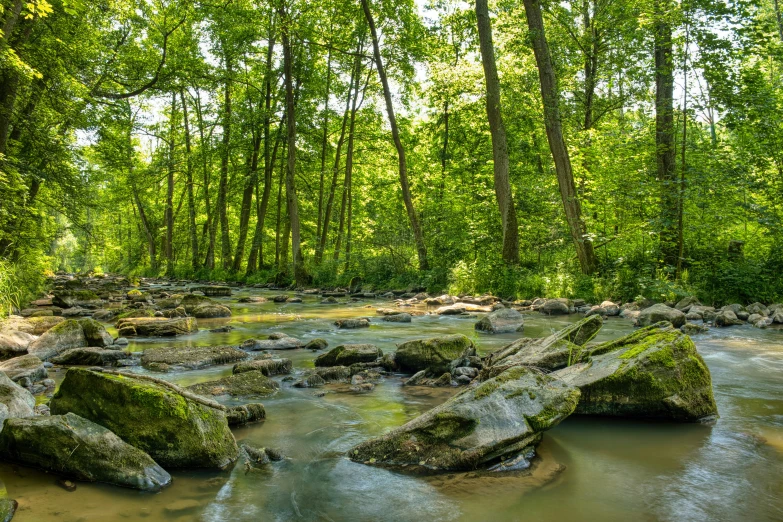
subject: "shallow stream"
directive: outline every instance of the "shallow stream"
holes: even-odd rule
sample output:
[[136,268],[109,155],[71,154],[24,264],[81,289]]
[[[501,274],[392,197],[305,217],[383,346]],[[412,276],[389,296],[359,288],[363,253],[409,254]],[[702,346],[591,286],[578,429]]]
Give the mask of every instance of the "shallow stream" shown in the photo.
[[[346,386],[329,385],[325,396],[317,397],[313,389],[298,389],[283,381],[278,395],[264,400],[268,420],[234,430],[237,441],[278,449],[291,458],[261,471],[248,471],[240,464],[225,472],[174,471],[172,486],[155,495],[105,485],[80,483],[72,493],[58,487],[54,476],[19,466],[0,464],[0,479],[19,506],[15,521],[205,521],[328,520],[374,521],[443,520],[496,521],[579,520],[624,521],[783,520],[783,331],[742,326],[712,330],[693,339],[711,371],[720,418],[714,426],[639,422],[615,419],[572,417],[545,434],[534,469],[526,475],[456,474],[419,478],[352,462],[341,456],[350,446],[402,424],[447,399],[456,390],[401,386],[401,376],[389,376],[370,393],[351,393]],[[219,300],[233,309],[231,319],[199,321],[199,333],[171,339],[136,339],[129,348],[136,351],[155,346],[238,344],[250,337],[262,338],[277,330],[304,340],[323,337],[331,347],[344,343],[374,343],[386,353],[404,340],[458,332],[472,337],[483,355],[505,345],[521,334],[477,335],[472,328],[476,319],[442,316],[416,316],[410,324],[372,322],[370,329],[336,330],[334,319],[375,315],[374,308],[390,306],[384,300],[324,305],[315,297],[305,297],[305,303],[237,304],[236,298],[247,295],[273,296],[266,291],[244,290]],[[540,337],[559,329],[579,316],[551,318],[533,312],[526,316],[525,336]],[[230,374],[231,366],[158,375],[186,386]],[[630,321],[611,317],[595,340],[608,340],[632,331]],[[295,370],[312,367],[315,355],[308,350],[280,351],[280,356],[293,359]],[[207,329],[226,324],[235,327],[230,333],[210,333]],[[65,370],[54,374],[59,383]]]

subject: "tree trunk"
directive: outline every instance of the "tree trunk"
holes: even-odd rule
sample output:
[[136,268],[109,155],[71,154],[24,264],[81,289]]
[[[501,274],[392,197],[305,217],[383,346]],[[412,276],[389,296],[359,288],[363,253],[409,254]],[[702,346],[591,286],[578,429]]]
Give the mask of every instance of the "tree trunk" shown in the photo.
[[253,196],[257,183],[258,158],[262,139],[259,132],[253,139],[253,148],[248,164],[248,173],[243,193],[243,197],[241,206],[239,230],[236,248],[233,261],[232,270],[238,272],[241,268],[248,232],[252,204]]
[[188,221],[189,235],[191,247],[191,266],[194,271],[198,270],[200,266],[199,245],[196,224],[196,209],[193,185],[192,149],[186,102],[183,89],[180,94],[183,112],[183,121],[186,156],[186,173],[188,208]]
[[546,38],[539,0],[524,0],[531,40],[538,68],[547,137],[555,165],[559,187],[570,234],[573,240],[582,272],[586,274],[593,274],[597,268],[597,262],[592,243],[588,237],[586,227],[581,215],[581,207],[577,196],[569,154],[564,140],[559,109],[559,97],[551,57]]
[[316,239],[320,240],[321,235],[323,212],[324,180],[324,176],[327,152],[328,138],[328,128],[329,120],[328,103],[330,94],[332,65],[331,48],[328,53],[326,86],[324,98],[324,109],[322,129],[321,157],[319,179],[319,188],[318,209]]
[[677,185],[675,160],[673,102],[674,70],[673,61],[672,27],[668,19],[671,6],[669,0],[655,0],[654,7],[655,18],[654,23],[654,42],[656,94],[656,144],[657,174],[661,192],[661,219],[660,246],[663,264],[667,266],[677,267],[679,255],[677,221]]
[[226,54],[225,59],[226,75],[224,89],[223,118],[223,128],[220,176],[218,191],[217,213],[219,218],[221,233],[221,261],[223,270],[231,268],[231,249],[227,211],[228,170],[230,159],[231,120],[232,116],[231,93],[231,85],[232,65],[230,57]]
[[165,245],[164,253],[167,260],[166,275],[172,278],[174,271],[173,240],[174,228],[174,211],[173,206],[174,184],[175,158],[174,159],[175,147],[175,115],[176,95],[172,93],[170,121],[169,152],[167,170],[167,185],[166,204],[164,216],[166,226]]
[[278,183],[277,206],[276,215],[275,238],[275,266],[279,266],[280,260],[280,232],[282,209],[283,207],[282,202],[285,168],[287,156],[287,141],[283,139],[283,153],[281,157],[280,174],[279,172]]
[[500,87],[499,79],[496,67],[494,49],[487,0],[476,0],[476,10],[482,62],[485,75],[486,91],[486,108],[492,139],[493,156],[494,186],[500,212],[503,234],[502,258],[507,263],[516,265],[519,261],[519,253],[518,226],[509,177],[509,161],[506,132],[502,117]]
[[374,20],[369,7],[369,0],[362,0],[362,7],[370,29],[372,39],[374,59],[383,90],[389,122],[399,161],[399,174],[403,198],[408,216],[414,236],[420,270],[428,270],[427,252],[418,216],[414,208],[407,175],[407,166],[404,148],[401,141],[392,102],[391,93],[381,57],[378,38]]
[[298,202],[295,183],[296,155],[296,119],[292,68],[293,62],[290,38],[290,21],[285,7],[281,6],[279,10],[283,47],[284,69],[284,76],[286,96],[287,144],[288,148],[286,175],[286,194],[288,214],[288,220],[291,232],[293,270],[296,285],[301,286],[307,284],[308,276],[304,266],[304,260],[300,240],[300,228],[298,208]]
[[196,107],[199,126],[200,146],[200,153],[202,157],[204,193],[205,206],[207,217],[207,221],[205,227],[208,233],[208,245],[204,265],[208,270],[213,270],[215,266],[215,250],[217,230],[217,219],[213,214],[210,199],[210,170],[211,162],[207,156],[208,147],[205,138],[205,134],[203,113],[200,101],[200,95],[196,89]]

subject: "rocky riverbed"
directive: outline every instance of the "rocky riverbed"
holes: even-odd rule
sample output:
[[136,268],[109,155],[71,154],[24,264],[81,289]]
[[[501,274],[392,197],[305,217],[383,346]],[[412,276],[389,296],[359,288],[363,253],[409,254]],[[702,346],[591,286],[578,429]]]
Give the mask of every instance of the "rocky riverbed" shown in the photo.
[[[111,277],[79,280],[62,276],[50,294],[2,325],[0,344],[6,359],[0,368],[8,378],[5,416],[25,420],[0,436],[0,474],[10,498],[18,502],[17,520],[65,519],[106,520],[125,518],[232,520],[270,512],[275,518],[407,520],[424,517],[440,520],[517,517],[524,511],[535,518],[573,517],[587,501],[591,516],[619,520],[638,512],[657,519],[701,519],[696,514],[723,516],[748,500],[734,488],[730,466],[746,480],[764,480],[771,492],[783,479],[771,466],[781,463],[783,335],[777,328],[778,307],[771,305],[710,309],[691,299],[675,303],[585,303],[556,300],[505,302],[490,296],[431,296],[421,293],[372,293],[364,289],[300,292],[171,281],[129,281]],[[89,473],[90,460],[77,462],[81,469],[54,468],[55,457],[35,460],[11,449],[17,433],[40,455],[58,455],[50,433],[67,442],[113,436],[138,463],[150,458],[151,466],[128,465],[108,474]],[[782,500],[774,493],[752,507],[761,519],[780,511]],[[160,492],[141,500],[116,485]],[[55,485],[58,474],[77,487],[74,492]],[[728,448],[745,452],[745,463],[725,453]]]

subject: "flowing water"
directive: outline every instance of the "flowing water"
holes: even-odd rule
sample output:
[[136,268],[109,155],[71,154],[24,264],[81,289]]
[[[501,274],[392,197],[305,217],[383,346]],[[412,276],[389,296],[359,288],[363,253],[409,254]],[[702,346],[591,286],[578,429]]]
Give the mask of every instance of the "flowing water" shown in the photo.
[[[539,449],[540,458],[530,473],[513,475],[472,473],[417,477],[354,463],[340,455],[353,445],[399,425],[447,399],[455,390],[401,386],[401,376],[389,376],[370,393],[356,394],[339,385],[327,386],[325,397],[281,381],[281,392],[265,401],[267,421],[234,430],[237,441],[279,449],[290,458],[261,470],[247,470],[240,464],[224,472],[174,471],[172,486],[157,494],[147,494],[100,484],[79,483],[74,493],[58,487],[54,476],[19,466],[0,464],[0,476],[10,496],[20,503],[15,521],[115,521],[138,520],[212,521],[319,520],[332,521],[483,520],[619,520],[783,520],[783,330],[762,330],[743,326],[713,330],[693,339],[711,371],[720,418],[715,425],[652,423],[600,418],[571,417],[547,433]],[[322,336],[333,347],[343,343],[369,342],[388,352],[405,339],[460,332],[473,338],[482,354],[498,349],[520,335],[476,335],[472,319],[438,316],[415,317],[411,324],[375,323],[368,329],[337,331],[334,319],[374,315],[374,308],[390,304],[385,301],[321,305],[313,296],[301,304],[236,304],[236,298],[251,292],[244,289],[230,298],[218,299],[233,308],[232,319],[200,321],[201,332],[173,339],[139,339],[131,343],[132,351],[157,346],[233,344],[279,331],[306,340]],[[538,337],[557,330],[579,317],[549,318],[533,313],[526,317],[525,336]],[[231,365],[203,370],[166,374],[162,377],[186,385],[230,375]],[[632,331],[629,320],[609,319],[596,340],[608,340]],[[296,370],[312,367],[315,355],[308,350],[280,351],[280,356],[292,358]],[[235,329],[228,333],[211,333],[206,329],[228,323]],[[272,295],[255,290],[252,295]]]

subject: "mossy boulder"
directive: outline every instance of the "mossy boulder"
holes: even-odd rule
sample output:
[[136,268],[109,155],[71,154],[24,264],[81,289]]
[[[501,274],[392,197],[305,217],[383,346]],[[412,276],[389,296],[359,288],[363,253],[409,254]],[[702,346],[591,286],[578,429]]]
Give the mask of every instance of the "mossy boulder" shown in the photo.
[[351,380],[351,369],[345,366],[331,366],[329,367],[318,367],[308,371],[299,379],[293,384],[295,387],[304,388],[319,387],[331,382],[345,382]]
[[47,331],[28,346],[28,353],[36,356],[45,361],[67,350],[80,347],[87,347],[87,342],[81,324],[76,320],[68,319],[56,325]]
[[10,522],[13,518],[18,508],[18,503],[16,500],[8,498],[0,498],[0,522]]
[[276,394],[279,389],[278,383],[264,375],[261,371],[255,370],[235,374],[216,380],[196,384],[187,387],[188,390],[200,395],[213,396],[229,395],[233,397],[267,397]]
[[69,365],[100,366],[112,366],[121,361],[127,360],[132,358],[131,354],[121,350],[92,347],[86,348],[76,348],[68,350],[52,358],[51,361],[55,364],[68,366]]
[[395,314],[387,314],[382,316],[381,320],[385,322],[402,323],[408,323],[412,322],[412,318],[411,314],[407,313],[397,313]]
[[41,335],[57,325],[65,321],[65,318],[58,316],[50,316],[46,317],[34,317],[28,318],[26,322],[29,324],[29,329],[24,328],[20,328],[21,331],[24,331],[33,335]]
[[238,458],[238,448],[228,425],[225,412],[178,392],[176,387],[126,375],[97,372],[79,368],[70,368],[50,404],[51,414],[56,415],[71,412],[104,426],[135,447],[144,451],[165,468],[202,468],[223,469]]
[[283,375],[290,374],[293,366],[291,359],[283,358],[264,358],[241,362],[234,365],[231,373],[235,374],[253,371],[259,371],[266,376]]
[[81,325],[87,344],[87,346],[92,347],[105,348],[113,345],[114,341],[111,335],[105,330],[104,326],[97,321],[91,318],[84,318],[79,320],[79,324]]
[[353,329],[369,327],[370,325],[369,320],[365,318],[352,318],[350,319],[346,319],[338,320],[334,323],[338,328],[343,329]]
[[315,350],[315,351],[324,349],[328,347],[328,342],[324,339],[320,338],[316,338],[308,342],[304,347],[306,349]]
[[106,428],[72,413],[61,415],[7,419],[0,435],[0,456],[5,460],[41,469],[73,479],[92,482],[100,482],[147,491],[158,491],[171,483],[171,476],[147,454],[127,443]]
[[180,317],[171,319],[155,317],[144,317],[140,318],[134,318],[120,319],[117,324],[118,333],[122,336],[143,336],[158,337],[182,335],[198,331],[197,323],[195,319],[191,317]]
[[384,435],[357,445],[347,455],[353,460],[365,463],[423,472],[478,469],[503,460],[527,455],[541,440],[542,432],[556,425],[575,410],[580,394],[579,390],[530,368],[512,368],[474,388],[469,388],[406,424]]
[[489,313],[476,323],[474,327],[477,331],[494,334],[507,333],[522,331],[524,320],[523,315],[518,311],[511,308],[502,308]]
[[246,352],[234,346],[211,346],[207,347],[166,347],[146,349],[141,358],[141,365],[149,370],[160,371],[190,370],[225,364],[229,364],[244,360],[249,357]]
[[684,324],[686,320],[686,314],[681,311],[661,303],[657,303],[640,311],[640,313],[636,321],[637,326],[649,326],[662,321],[670,322],[676,329]]
[[570,300],[562,298],[556,299],[548,299],[537,308],[539,312],[546,315],[565,315],[570,314],[573,308],[573,304]]
[[356,363],[373,362],[384,355],[377,346],[370,344],[345,344],[336,347],[328,352],[321,355],[316,358],[314,363],[316,367],[343,366],[349,366]]
[[582,396],[576,410],[577,414],[620,416],[678,421],[697,421],[714,418],[719,414],[714,399],[710,372],[691,340],[687,335],[663,322],[640,330],[622,338],[602,344],[584,352],[577,363],[550,374],[580,389]]
[[19,383],[20,381],[27,380],[32,383],[40,381],[48,377],[48,371],[44,366],[43,361],[36,356],[30,354],[3,361],[0,365],[0,370],[8,376],[13,381]]
[[2,425],[2,421],[8,418],[26,417],[34,415],[34,409],[36,402],[34,396],[27,390],[15,383],[4,373],[0,371],[0,428]]
[[192,315],[195,317],[200,319],[205,318],[223,318],[231,316],[231,311],[228,307],[215,303],[204,303],[192,309]]
[[63,308],[68,308],[78,306],[88,308],[94,308],[101,305],[102,301],[97,294],[90,290],[58,290],[54,292],[52,301],[54,305]]
[[266,419],[265,409],[262,403],[249,403],[249,404],[239,405],[230,407],[227,413],[227,421],[230,426],[237,426],[259,421]]
[[439,375],[450,370],[451,361],[463,357],[475,355],[475,345],[467,336],[456,334],[424,339],[420,339],[408,341],[399,345],[395,355],[395,361],[399,369],[404,372],[415,373],[422,370],[428,370],[432,373]]
[[598,332],[602,326],[603,320],[599,315],[593,315],[585,318],[547,337],[538,339],[532,338],[522,338],[489,355],[485,360],[484,369],[481,377],[485,379],[497,375],[506,369],[515,366],[529,366],[551,371],[565,367],[569,364],[577,361],[582,350],[582,346],[591,340]]

